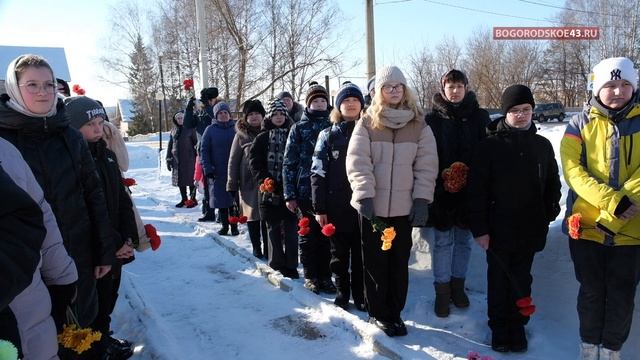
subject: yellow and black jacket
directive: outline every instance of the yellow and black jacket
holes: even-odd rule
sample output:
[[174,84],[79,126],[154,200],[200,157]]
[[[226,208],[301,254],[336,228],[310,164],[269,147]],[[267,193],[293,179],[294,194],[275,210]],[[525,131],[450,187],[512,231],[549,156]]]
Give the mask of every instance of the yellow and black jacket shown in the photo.
[[567,127],[560,146],[561,160],[565,179],[570,188],[567,199],[567,217],[577,213],[581,214],[581,239],[596,241],[608,245],[640,245],[640,215],[627,220],[617,217],[632,204],[640,204],[640,104],[634,99],[625,108],[615,111],[607,109],[594,99],[590,107],[572,118]]

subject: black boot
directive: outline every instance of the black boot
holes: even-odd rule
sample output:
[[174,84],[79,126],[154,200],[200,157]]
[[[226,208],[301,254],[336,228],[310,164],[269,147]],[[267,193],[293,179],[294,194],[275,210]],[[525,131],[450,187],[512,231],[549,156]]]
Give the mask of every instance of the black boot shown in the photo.
[[213,210],[209,210],[209,212],[206,212],[203,217],[200,218],[196,221],[201,222],[212,222],[215,220],[215,216],[213,214]]
[[[320,279],[319,282],[320,291],[321,291],[328,294],[336,294],[337,290],[330,276],[329,277]],[[347,300],[348,302],[348,297]]]
[[236,224],[230,224],[231,231],[231,235],[234,236],[240,235],[239,234],[238,225]]
[[248,221],[247,225],[249,236],[252,246],[253,256],[262,259],[267,252],[263,253],[261,246],[261,242],[260,240],[261,236],[260,232],[261,222],[259,221]]
[[305,278],[304,287],[316,294],[318,294],[320,293],[320,289],[318,284],[318,280],[316,279],[311,279]]
[[451,299],[454,305],[459,308],[464,308],[469,307],[470,304],[469,299],[465,292],[464,285],[465,279],[461,278],[451,277],[450,285],[451,287]]
[[182,200],[174,206],[177,208],[182,208],[186,205],[185,204],[186,199],[184,199]]
[[336,297],[334,301],[334,304],[346,310],[347,310],[349,306],[350,292],[350,287],[349,274],[345,274],[347,275],[336,276],[336,284],[337,292]]
[[451,290],[450,283],[448,282],[446,283],[434,283],[436,297],[434,306],[434,310],[435,314],[439,317],[448,317],[450,312],[449,307],[451,296]]
[[221,225],[222,223],[222,227],[217,233],[220,235],[227,235],[229,231],[229,225],[228,212],[228,208],[219,208],[217,214],[218,212],[218,220],[219,218]]
[[509,333],[506,327],[499,326],[501,327],[494,327],[492,330],[492,337],[491,346],[494,351],[501,352],[508,352],[510,347]]
[[528,343],[524,329],[524,325],[515,325],[511,326],[510,337],[510,344],[509,349],[513,352],[526,352],[528,347]]

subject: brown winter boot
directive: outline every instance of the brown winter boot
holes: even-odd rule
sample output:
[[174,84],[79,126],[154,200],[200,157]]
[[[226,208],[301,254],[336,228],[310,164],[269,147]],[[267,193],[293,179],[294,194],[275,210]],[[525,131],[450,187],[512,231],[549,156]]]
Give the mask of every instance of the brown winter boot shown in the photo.
[[434,283],[435,290],[436,296],[434,307],[434,311],[437,317],[448,317],[450,312],[449,307],[451,296],[451,287],[449,282],[445,283]]
[[460,278],[452,277],[450,282],[451,290],[451,299],[454,305],[458,308],[467,308],[470,304],[469,299],[465,292],[464,287],[465,278]]

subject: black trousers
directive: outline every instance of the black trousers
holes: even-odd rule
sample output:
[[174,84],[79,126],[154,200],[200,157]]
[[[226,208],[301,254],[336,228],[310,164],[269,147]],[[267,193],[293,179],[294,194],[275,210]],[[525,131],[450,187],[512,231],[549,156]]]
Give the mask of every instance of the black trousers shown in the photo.
[[[209,182],[209,178],[205,177],[203,180],[203,188],[204,194],[202,204],[202,214],[206,216],[206,215],[210,213],[213,209],[210,208],[210,201],[209,186],[210,186]],[[212,212],[210,216],[214,215]]]
[[321,232],[321,228],[313,215],[311,201],[307,200],[298,200],[297,203],[299,207],[310,221],[310,232],[305,236],[299,236],[300,260],[303,266],[304,272],[305,279],[324,279],[331,278],[330,261],[331,257],[330,250],[330,242]]
[[520,251],[516,252],[491,249],[485,253],[488,266],[487,273],[487,294],[489,326],[494,332],[507,333],[511,327],[524,326],[530,318],[520,314],[516,302],[520,298],[530,296],[532,280],[531,269],[535,253],[528,251]]
[[384,252],[382,248],[381,233],[373,231],[370,221],[360,216],[361,237],[363,261],[365,301],[369,315],[381,321],[394,322],[400,320],[400,314],[405,305],[408,288],[408,265],[412,243],[411,234],[411,226],[407,216],[400,217],[381,218],[387,225],[395,228],[396,236],[392,243],[392,248]]
[[271,220],[267,221],[268,237],[269,244],[268,249],[268,265],[275,270],[290,269],[296,269],[298,265],[298,249],[297,226],[296,217],[291,213],[285,215],[281,220]]
[[[268,256],[268,234],[266,222],[258,220],[254,221],[248,221],[247,226],[251,243],[253,248],[253,252],[256,253],[260,251],[266,256]],[[261,238],[262,240],[262,249],[261,246]]]
[[98,313],[91,327],[92,328],[99,331],[103,334],[103,337],[109,336],[111,319],[111,315],[115,307],[115,305],[119,295],[118,291],[120,286],[121,278],[122,265],[119,260],[115,260],[117,264],[113,265],[110,272],[100,279],[97,279],[96,286],[98,297]]
[[577,307],[580,323],[580,335],[583,342],[594,344],[601,344],[608,349],[618,351],[627,339],[631,326],[634,309],[634,301],[636,290],[640,276],[640,246],[606,246],[593,241],[569,239],[569,246],[577,280],[580,284]]
[[[362,249],[360,238],[359,225],[353,226],[357,232],[337,232],[330,238],[331,254],[330,268],[335,275],[336,281],[340,291],[348,295],[350,290],[355,304],[362,304],[364,299]],[[351,273],[348,272],[351,268]]]
[[[187,186],[179,186],[179,189],[181,196],[182,201],[186,201],[187,199]],[[189,190],[189,195],[190,199],[195,200],[196,196],[196,188],[193,186],[188,186]]]

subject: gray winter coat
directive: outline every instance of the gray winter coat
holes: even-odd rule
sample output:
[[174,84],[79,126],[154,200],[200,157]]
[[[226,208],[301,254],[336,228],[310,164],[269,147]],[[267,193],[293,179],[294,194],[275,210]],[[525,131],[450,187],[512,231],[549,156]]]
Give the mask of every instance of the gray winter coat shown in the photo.
[[236,125],[236,134],[233,141],[229,158],[228,169],[227,191],[239,191],[240,199],[240,204],[242,208],[242,215],[247,216],[248,221],[256,221],[260,220],[258,197],[258,184],[252,175],[249,166],[249,150],[258,131],[252,133],[247,131],[247,123],[239,120]]
[[29,167],[18,150],[11,144],[0,137],[0,158],[3,168],[16,184],[26,191],[40,206],[43,213],[43,220],[47,233],[41,248],[41,261],[34,274],[32,283],[12,301],[9,305],[16,318],[20,335],[23,354],[25,359],[34,360],[41,360],[58,359],[57,354],[58,349],[55,324],[50,314],[51,310],[51,304],[49,294],[45,285],[65,285],[75,282],[78,278],[75,264],[65,249],[60,231],[50,206],[44,198],[44,194]]

